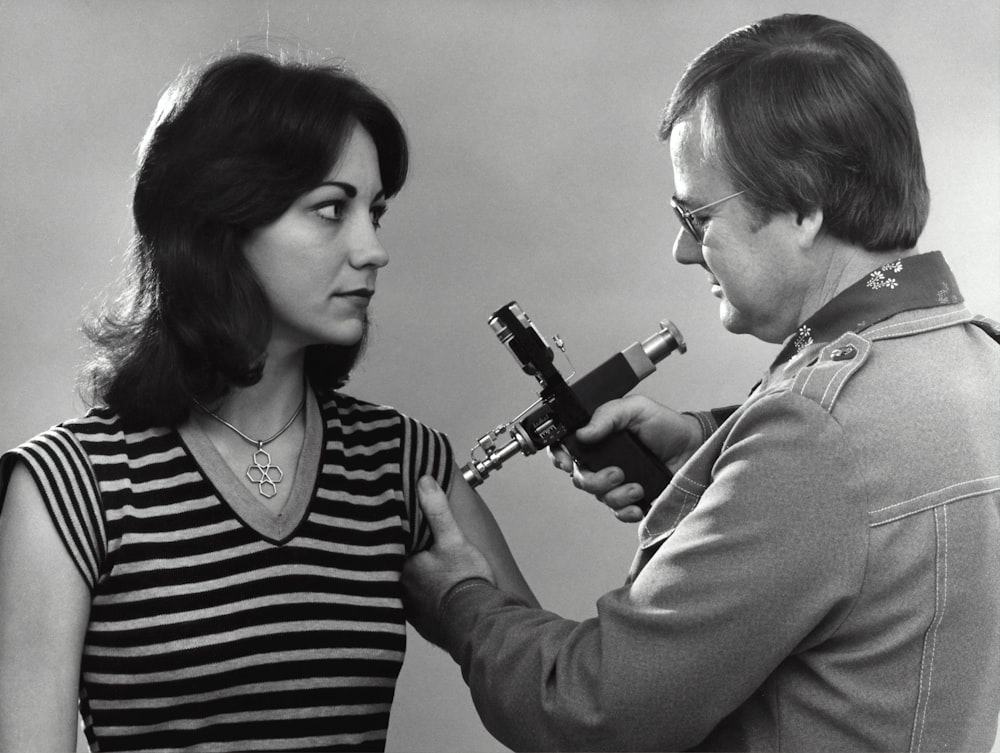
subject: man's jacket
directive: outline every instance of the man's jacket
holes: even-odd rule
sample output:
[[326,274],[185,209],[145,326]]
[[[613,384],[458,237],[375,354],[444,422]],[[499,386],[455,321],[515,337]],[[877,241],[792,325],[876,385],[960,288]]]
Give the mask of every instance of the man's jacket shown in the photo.
[[484,723],[499,740],[518,750],[989,750],[994,740],[1000,700],[1000,350],[986,323],[972,320],[939,254],[925,254],[885,265],[836,298],[798,330],[749,399],[718,426],[709,414],[699,414],[707,438],[658,499],[640,526],[640,545],[626,585],[598,600],[598,617],[579,623],[525,607],[487,584],[472,583],[451,595],[444,618],[445,646],[460,664]]

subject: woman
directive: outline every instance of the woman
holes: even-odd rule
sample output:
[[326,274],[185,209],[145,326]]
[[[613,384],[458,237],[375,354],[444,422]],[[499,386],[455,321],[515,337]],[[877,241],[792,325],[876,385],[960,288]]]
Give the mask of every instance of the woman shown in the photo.
[[181,79],[164,96],[142,145],[134,198],[133,278],[125,304],[88,329],[100,356],[90,372],[96,407],[7,453],[0,464],[0,750],[72,749],[79,707],[90,743],[103,751],[210,747],[214,750],[383,749],[393,691],[406,643],[398,577],[405,557],[430,543],[414,489],[419,476],[430,475],[445,487],[467,535],[488,554],[500,584],[535,603],[492,517],[456,470],[444,436],[395,411],[339,393],[364,344],[378,270],[389,262],[376,234],[388,200],[403,186],[407,168],[407,143],[400,123],[383,100],[340,68],[283,62],[255,54],[236,54]]

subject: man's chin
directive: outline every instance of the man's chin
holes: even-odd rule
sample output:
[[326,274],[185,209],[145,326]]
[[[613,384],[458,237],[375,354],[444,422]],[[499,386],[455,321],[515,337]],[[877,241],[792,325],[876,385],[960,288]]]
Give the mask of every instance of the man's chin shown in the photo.
[[720,302],[719,312],[720,320],[724,328],[728,331],[734,334],[750,334],[748,324],[743,316],[725,299]]

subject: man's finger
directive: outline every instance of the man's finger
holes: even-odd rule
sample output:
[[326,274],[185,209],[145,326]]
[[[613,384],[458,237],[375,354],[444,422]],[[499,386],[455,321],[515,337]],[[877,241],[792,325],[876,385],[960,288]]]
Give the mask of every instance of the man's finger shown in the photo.
[[624,401],[620,399],[615,399],[601,405],[596,409],[586,425],[577,430],[576,437],[583,441],[592,442],[599,441],[613,432],[625,428],[628,424],[630,415],[624,411]]
[[615,517],[622,522],[629,523],[636,523],[641,521],[644,517],[643,510],[639,506],[631,505],[618,510],[613,510]]
[[423,476],[418,483],[418,495],[421,506],[435,539],[435,546],[449,546],[464,542],[464,537],[451,512],[447,496],[434,479],[428,476]]
[[574,463],[570,455],[561,444],[557,444],[548,446],[546,449],[553,463],[553,465],[564,472],[572,474],[574,467]]

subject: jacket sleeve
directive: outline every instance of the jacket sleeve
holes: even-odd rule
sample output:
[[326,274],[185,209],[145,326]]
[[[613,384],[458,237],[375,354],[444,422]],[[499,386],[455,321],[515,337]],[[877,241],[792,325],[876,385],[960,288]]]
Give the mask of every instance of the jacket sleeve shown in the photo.
[[444,619],[444,646],[460,664],[484,724],[502,743],[519,750],[681,750],[697,745],[725,718],[762,687],[777,665],[833,633],[849,610],[863,576],[867,537],[864,494],[851,450],[835,420],[814,403],[798,395],[785,393],[757,400],[738,418],[712,467],[712,478],[692,511],[663,537],[652,537],[636,558],[641,567],[629,584],[598,599],[596,617],[579,623],[526,607],[486,584],[461,591],[448,601]]

